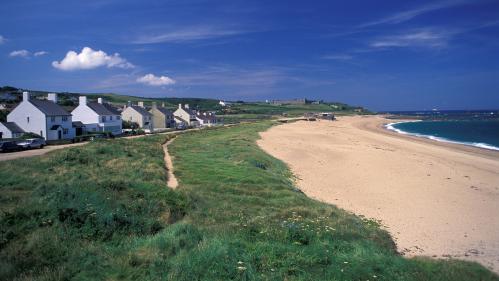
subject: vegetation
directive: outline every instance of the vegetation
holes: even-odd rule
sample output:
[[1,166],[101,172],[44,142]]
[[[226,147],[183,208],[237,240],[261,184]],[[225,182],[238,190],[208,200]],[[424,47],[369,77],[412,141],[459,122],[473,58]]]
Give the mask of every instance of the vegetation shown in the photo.
[[478,264],[459,261],[440,261],[421,258],[406,259],[398,255],[390,237],[376,222],[360,218],[332,206],[309,199],[294,187],[291,174],[283,163],[261,151],[255,143],[259,132],[272,125],[269,121],[231,127],[210,129],[179,135],[168,150],[174,155],[175,173],[180,182],[180,188],[174,191],[167,188],[161,145],[167,137],[159,135],[128,140],[122,139],[97,141],[81,147],[55,152],[43,157],[0,163],[0,206],[1,210],[0,279],[7,280],[499,280],[497,276]]

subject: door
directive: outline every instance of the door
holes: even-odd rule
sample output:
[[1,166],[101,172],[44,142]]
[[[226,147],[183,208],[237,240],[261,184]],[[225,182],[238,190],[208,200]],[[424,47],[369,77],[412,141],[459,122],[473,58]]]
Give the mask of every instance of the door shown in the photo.
[[62,138],[62,131],[60,130],[58,130],[58,139],[61,140]]

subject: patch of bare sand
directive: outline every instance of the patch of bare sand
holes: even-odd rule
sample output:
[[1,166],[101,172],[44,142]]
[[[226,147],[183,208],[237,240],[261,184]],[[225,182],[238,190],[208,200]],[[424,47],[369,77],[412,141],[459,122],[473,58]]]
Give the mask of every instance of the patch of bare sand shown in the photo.
[[342,117],[339,121],[299,122],[276,126],[261,134],[262,139],[257,142],[265,151],[287,163],[298,178],[298,186],[310,197],[333,204],[359,215],[381,220],[394,238],[401,253],[411,256],[420,255],[441,258],[449,257],[477,261],[499,273],[499,152],[444,143],[402,135],[382,129],[382,125],[393,121],[378,117]]

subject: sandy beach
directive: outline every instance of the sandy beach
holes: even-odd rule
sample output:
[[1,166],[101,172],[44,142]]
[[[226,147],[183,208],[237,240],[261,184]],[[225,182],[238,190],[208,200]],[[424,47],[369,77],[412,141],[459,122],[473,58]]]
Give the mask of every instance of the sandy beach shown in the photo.
[[476,261],[499,273],[499,152],[453,144],[449,144],[403,135],[383,129],[383,124],[394,122],[380,117],[357,117],[341,117],[338,121],[296,122],[276,126],[261,134],[262,139],[257,142],[265,151],[287,163],[297,178],[297,185],[309,196],[318,200],[330,203],[359,215],[379,220],[393,236],[400,252],[406,256],[422,255],[437,258],[455,258]]

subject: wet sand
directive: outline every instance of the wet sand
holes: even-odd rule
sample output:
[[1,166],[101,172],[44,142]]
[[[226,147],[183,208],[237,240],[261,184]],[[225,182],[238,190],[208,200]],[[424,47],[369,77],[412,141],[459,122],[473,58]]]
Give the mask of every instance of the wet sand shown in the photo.
[[400,134],[383,129],[383,124],[394,122],[380,117],[356,117],[341,117],[338,121],[297,122],[276,126],[261,134],[262,139],[257,142],[265,151],[287,163],[298,179],[297,184],[307,195],[318,200],[330,203],[356,214],[379,220],[392,235],[401,253],[408,256],[421,255],[439,258],[455,258],[477,261],[499,273],[499,152],[455,144],[450,144]]

